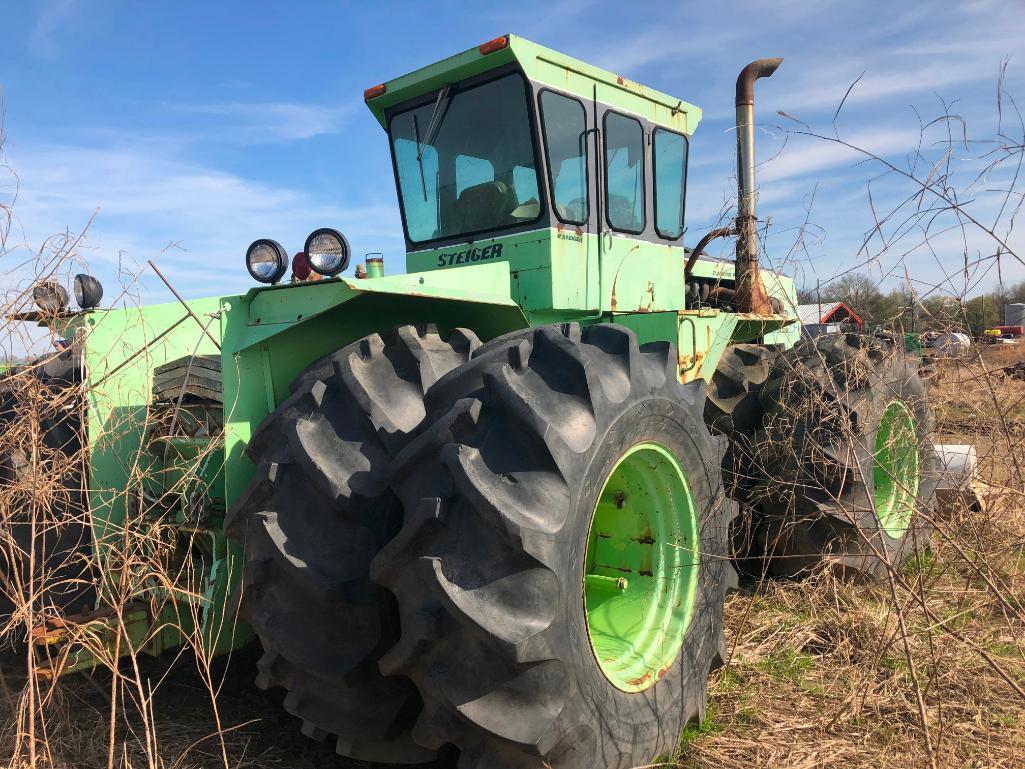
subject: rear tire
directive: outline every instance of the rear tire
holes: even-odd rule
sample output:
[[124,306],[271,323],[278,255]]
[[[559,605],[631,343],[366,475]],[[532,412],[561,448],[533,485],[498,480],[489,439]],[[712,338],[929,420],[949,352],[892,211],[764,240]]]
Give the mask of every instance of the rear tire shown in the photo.
[[[17,606],[23,605],[31,583],[37,597],[34,607],[38,623],[41,614],[52,616],[92,609],[95,597],[91,559],[92,544],[84,490],[84,460],[81,441],[82,398],[80,388],[82,380],[78,358],[70,349],[8,371],[0,380],[0,492],[4,497],[4,515],[0,523],[0,629],[7,625]],[[18,624],[5,636],[0,636],[0,668],[24,674],[26,626]],[[34,557],[35,570],[30,569],[30,557]]]
[[792,578],[826,566],[853,577],[878,578],[927,543],[929,529],[921,514],[930,507],[939,475],[936,454],[929,439],[935,422],[918,369],[918,361],[874,338],[853,334],[830,334],[804,340],[779,358],[760,394],[766,417],[754,441],[754,462],[762,479],[757,490],[764,519],[758,542],[769,562],[769,575]]
[[369,562],[401,525],[401,508],[385,482],[388,464],[424,418],[423,393],[446,372],[466,361],[480,343],[473,333],[459,328],[444,339],[433,326],[404,326],[383,334],[370,335],[314,363],[294,379],[291,396],[258,427],[246,451],[257,467],[253,481],[233,507],[224,529],[244,547],[242,611],[260,637],[265,650],[256,684],[262,688],[286,687],[285,709],[303,721],[303,733],[317,740],[336,735],[338,752],[356,759],[396,763],[422,763],[436,755],[412,741],[409,731],[421,707],[416,689],[406,678],[381,676],[376,661],[398,638],[398,615],[391,595],[368,579]]
[[761,390],[769,376],[772,365],[781,354],[777,347],[755,344],[738,344],[727,347],[710,380],[704,411],[705,421],[712,433],[725,436],[729,442],[723,460],[723,479],[727,494],[741,505],[741,514],[735,519],[731,536],[735,565],[740,573],[750,577],[763,576],[764,564],[759,542],[762,519],[758,503],[752,499],[752,490],[756,488],[757,470],[754,464],[754,441],[764,419],[764,408],[760,399]]
[[[723,600],[736,578],[728,559],[728,530],[735,508],[722,494],[720,446],[703,424],[704,383],[680,384],[676,378],[677,356],[672,344],[655,343],[639,347],[633,332],[616,325],[538,327],[483,347],[472,362],[440,382],[423,431],[396,459],[392,483],[405,507],[404,528],[373,562],[372,576],[398,597],[403,638],[380,662],[383,672],[411,677],[425,703],[412,735],[432,750],[451,742],[461,749],[459,769],[626,769],[674,752],[685,724],[703,718],[708,673],[724,659]],[[646,635],[627,638],[654,655],[625,651],[614,660],[602,616],[632,605],[591,591],[596,582],[641,603]],[[607,496],[627,462],[636,459],[637,485]],[[663,470],[680,493],[664,499],[673,511],[645,501],[658,496]],[[663,524],[627,538],[644,509]],[[598,521],[615,521],[621,511],[627,528],[610,534]],[[688,508],[682,489],[689,489],[693,504]],[[595,543],[611,537],[611,551]],[[620,551],[640,561],[616,560]],[[687,560],[699,549],[700,565]]]

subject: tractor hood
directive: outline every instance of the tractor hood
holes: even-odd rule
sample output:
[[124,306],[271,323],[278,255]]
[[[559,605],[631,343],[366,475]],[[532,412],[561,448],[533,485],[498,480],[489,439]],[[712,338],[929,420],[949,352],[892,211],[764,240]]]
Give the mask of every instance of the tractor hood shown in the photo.
[[[474,325],[486,339],[512,329],[525,327],[528,323],[519,306],[509,295],[509,269],[505,262],[469,266],[462,270],[399,274],[370,279],[338,278],[311,283],[286,284],[252,289],[229,307],[229,317],[234,313],[235,320],[230,324],[231,349],[239,351],[300,327],[312,336],[315,328],[335,346],[349,326],[373,325],[378,314],[391,314],[404,322],[432,319],[436,322],[448,321],[451,309],[453,325],[466,324],[473,315]],[[360,329],[348,333],[356,338],[367,332]]]

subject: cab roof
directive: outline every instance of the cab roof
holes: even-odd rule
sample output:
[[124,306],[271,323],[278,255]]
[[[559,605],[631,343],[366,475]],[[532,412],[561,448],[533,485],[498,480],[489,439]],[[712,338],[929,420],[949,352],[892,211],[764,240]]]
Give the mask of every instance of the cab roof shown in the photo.
[[701,119],[701,109],[681,100],[517,36],[509,34],[384,83],[381,95],[373,96],[369,92],[382,88],[368,89],[367,104],[381,125],[386,127],[385,111],[391,106],[434,91],[446,85],[513,63],[518,64],[529,80],[590,100],[595,97],[595,84],[602,86],[597,100],[624,112],[643,117],[655,124],[691,135]]

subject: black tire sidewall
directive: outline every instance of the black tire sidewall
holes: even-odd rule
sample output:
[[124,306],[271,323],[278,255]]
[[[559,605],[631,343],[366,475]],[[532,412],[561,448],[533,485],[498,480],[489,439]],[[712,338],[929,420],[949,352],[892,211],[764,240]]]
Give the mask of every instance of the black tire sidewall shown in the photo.
[[[938,458],[930,438],[933,427],[933,416],[928,404],[924,385],[906,356],[896,351],[884,366],[884,386],[876,392],[872,402],[869,422],[864,437],[865,451],[861,466],[867,492],[872,498],[859,523],[864,533],[884,552],[892,565],[896,566],[909,555],[912,548],[923,546],[928,540],[929,528],[920,513],[929,509],[938,479]],[[919,483],[909,526],[895,537],[885,531],[875,509],[874,497],[876,492],[874,471],[876,446],[884,412],[893,402],[900,402],[908,409],[914,420],[919,458]],[[885,560],[875,559],[875,563],[867,564],[870,569],[879,572],[887,566]],[[871,555],[871,548],[865,550]]]
[[567,556],[558,575],[563,584],[559,629],[555,633],[562,646],[556,655],[570,664],[580,705],[592,712],[588,722],[601,725],[600,739],[610,767],[616,766],[619,755],[629,762],[630,745],[643,745],[649,756],[653,745],[660,752],[673,748],[683,729],[687,704],[695,699],[703,700],[708,663],[707,644],[714,642],[721,627],[722,567],[702,564],[694,610],[680,651],[671,667],[654,685],[641,692],[624,692],[607,679],[595,659],[587,628],[583,597],[584,566],[590,529],[598,496],[616,463],[632,446],[647,442],[660,444],[672,453],[684,471],[699,517],[701,553],[723,554],[725,533],[707,531],[715,505],[722,502],[716,471],[719,459],[714,441],[699,438],[704,428],[678,404],[659,397],[632,403],[610,424],[585,470],[574,502],[571,522],[561,532],[559,547]]
[[[884,348],[869,357],[873,370],[864,384],[848,388],[840,361],[830,359],[831,350],[821,351],[816,343],[809,343],[813,349],[795,348],[798,360],[790,363],[816,372],[828,392],[840,403],[848,404],[858,415],[857,433],[850,436],[856,458],[846,475],[818,470],[810,459],[815,438],[807,436],[816,426],[802,420],[795,433],[795,468],[800,474],[795,499],[771,498],[763,508],[767,516],[763,538],[769,551],[779,551],[774,542],[784,543],[784,559],[775,563],[772,573],[788,577],[808,570],[828,554],[846,570],[878,578],[890,567],[897,567],[914,549],[928,543],[929,528],[921,513],[929,509],[938,479],[938,460],[931,442],[934,420],[915,360],[898,350]],[[903,402],[914,418],[919,455],[919,486],[910,525],[895,538],[885,531],[875,509],[875,447],[883,416],[890,403]],[[844,339],[844,359],[852,360],[860,346]],[[788,535],[791,525],[802,529]],[[837,339],[822,342],[836,344]]]

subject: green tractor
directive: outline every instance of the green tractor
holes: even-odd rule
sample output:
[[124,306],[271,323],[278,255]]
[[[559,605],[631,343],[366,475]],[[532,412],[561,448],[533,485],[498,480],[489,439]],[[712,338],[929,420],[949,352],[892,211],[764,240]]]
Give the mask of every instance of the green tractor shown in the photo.
[[[273,240],[257,240],[246,253],[248,271],[262,285],[245,293],[131,309],[97,310],[96,286],[83,276],[76,287],[82,311],[70,311],[57,285],[39,286],[40,311],[18,316],[50,325],[72,345],[55,360],[82,395],[78,438],[52,444],[84,448],[84,499],[67,501],[89,510],[90,537],[30,561],[60,570],[85,548],[98,575],[91,607],[36,600],[29,629],[37,674],[52,677],[97,666],[101,649],[154,654],[196,638],[210,654],[228,653],[258,636],[263,648],[256,684],[287,689],[284,705],[311,738],[335,738],[339,753],[367,761],[421,764],[454,744],[462,769],[634,767],[675,750],[685,724],[703,718],[708,673],[724,662],[723,605],[741,566],[787,576],[825,567],[871,576],[895,563],[925,534],[917,523],[935,485],[930,412],[912,359],[880,341],[846,334],[800,340],[793,281],[758,267],[753,87],[782,61],[764,58],[745,67],[736,84],[739,210],[734,223],[685,248],[684,216],[689,139],[702,117],[699,108],[510,34],[365,91],[365,102],[388,135],[407,249],[407,274],[385,275],[377,258],[344,277],[351,255],[344,235],[328,227],[311,233],[287,283],[287,252]],[[736,236],[736,261],[713,260],[702,253],[711,238]],[[154,541],[172,581],[153,576]],[[25,584],[34,577],[17,563],[6,574]],[[0,416],[15,425],[16,403]]]

